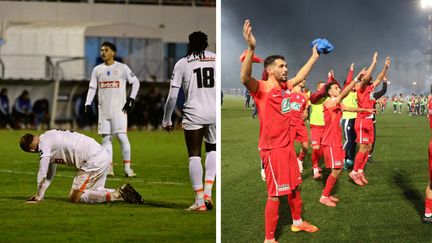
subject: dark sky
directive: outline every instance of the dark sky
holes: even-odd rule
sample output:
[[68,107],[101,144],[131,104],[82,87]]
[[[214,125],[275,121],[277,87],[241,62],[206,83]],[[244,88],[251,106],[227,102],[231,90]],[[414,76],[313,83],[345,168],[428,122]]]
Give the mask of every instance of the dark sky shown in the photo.
[[[311,49],[308,43],[317,38],[325,38],[331,41],[335,47],[334,52],[328,55],[322,55],[312,70],[308,78],[309,86],[314,90],[316,81],[326,79],[326,74],[329,69],[334,69],[337,79],[341,80],[345,79],[347,69],[353,61],[356,65],[357,70],[364,66],[369,65],[374,51],[378,51],[379,55],[377,67],[373,74],[375,78],[381,69],[386,56],[391,56],[392,63],[388,77],[391,82],[389,92],[406,92],[428,90],[425,86],[426,72],[425,52],[427,45],[427,24],[428,12],[420,7],[420,0],[315,0],[222,0],[221,34],[222,42],[222,88],[229,88],[242,87],[239,80],[241,64],[237,58],[247,46],[242,36],[242,29],[245,18],[251,19],[253,27],[253,32],[257,40],[256,54],[264,58],[272,54],[280,54],[285,56],[289,70],[289,76],[293,77],[299,69],[311,55]],[[254,77],[259,78],[263,68],[261,64],[254,64]],[[417,89],[411,84],[415,81],[419,83]]]

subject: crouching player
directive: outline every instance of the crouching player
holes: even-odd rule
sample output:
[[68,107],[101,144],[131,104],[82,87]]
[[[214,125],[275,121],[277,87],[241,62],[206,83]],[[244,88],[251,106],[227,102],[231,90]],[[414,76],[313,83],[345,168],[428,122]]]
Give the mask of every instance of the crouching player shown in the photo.
[[46,191],[53,179],[56,171],[57,164],[63,164],[77,168],[78,172],[74,179],[69,197],[70,201],[76,203],[80,202],[87,203],[97,203],[119,201],[125,201],[131,203],[144,203],[141,196],[131,185],[126,184],[116,189],[111,189],[105,188],[106,179],[110,166],[111,158],[107,151],[93,139],[77,132],[58,130],[51,130],[39,135],[27,134],[21,137],[20,144],[23,151],[31,153],[39,153],[40,157],[40,162],[37,180],[37,194],[27,200],[27,203],[37,203],[42,201]]
[[343,168],[345,153],[342,146],[342,130],[340,124],[343,110],[357,112],[364,111],[373,112],[375,109],[367,109],[348,107],[341,105],[342,100],[346,97],[353,88],[360,77],[364,73],[364,69],[354,80],[341,91],[339,84],[335,81],[329,85],[326,85],[326,93],[329,98],[323,103],[324,111],[324,123],[325,121],[322,143],[326,167],[333,170],[327,179],[326,184],[319,202],[330,207],[334,207],[339,200],[331,195],[331,192],[341,172],[341,168]]

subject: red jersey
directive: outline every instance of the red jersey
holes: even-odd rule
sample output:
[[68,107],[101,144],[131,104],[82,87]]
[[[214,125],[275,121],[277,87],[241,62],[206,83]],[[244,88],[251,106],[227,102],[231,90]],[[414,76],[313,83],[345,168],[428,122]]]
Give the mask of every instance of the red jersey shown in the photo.
[[[374,97],[373,96],[373,92],[375,88],[376,87],[372,84],[367,86],[362,89],[359,89],[357,92],[358,107],[361,108],[369,109],[373,109],[375,105],[376,101]],[[373,113],[365,111],[358,113],[357,118],[364,119],[370,117]]]
[[260,129],[259,141],[258,145],[259,149],[273,149],[288,146],[290,141],[289,130],[291,119],[290,110],[291,112],[290,101],[290,90],[292,87],[285,89],[280,86],[273,87],[274,83],[270,81],[258,81],[258,88],[256,92],[251,94],[259,111]]
[[342,131],[340,123],[341,118],[343,113],[342,112],[341,105],[339,104],[333,107],[329,108],[327,108],[324,104],[324,123],[325,121],[323,137],[321,144],[324,145],[332,147],[342,147]]
[[297,126],[300,125],[305,125],[304,122],[302,118],[303,113],[307,107],[309,98],[308,98],[306,94],[302,92],[294,92],[290,94],[290,104],[291,112],[290,110],[291,120],[291,125]]

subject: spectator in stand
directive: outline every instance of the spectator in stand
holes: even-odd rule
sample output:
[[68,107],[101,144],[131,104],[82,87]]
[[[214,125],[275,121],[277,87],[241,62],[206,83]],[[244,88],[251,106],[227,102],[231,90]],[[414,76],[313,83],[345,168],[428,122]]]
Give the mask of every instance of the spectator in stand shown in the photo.
[[10,113],[9,100],[7,94],[7,89],[5,88],[3,88],[0,93],[0,127],[5,127],[5,126],[9,128],[14,128],[14,122],[12,117]]
[[30,128],[31,125],[33,120],[32,108],[31,101],[29,96],[29,92],[25,89],[21,94],[15,101],[12,112],[12,115],[16,122],[16,126],[14,127],[23,128]]
[[34,122],[34,126],[37,130],[41,130],[42,125],[46,125],[44,126],[43,126],[42,130],[50,130],[50,126],[49,103],[47,99],[40,99],[35,102],[33,106]]

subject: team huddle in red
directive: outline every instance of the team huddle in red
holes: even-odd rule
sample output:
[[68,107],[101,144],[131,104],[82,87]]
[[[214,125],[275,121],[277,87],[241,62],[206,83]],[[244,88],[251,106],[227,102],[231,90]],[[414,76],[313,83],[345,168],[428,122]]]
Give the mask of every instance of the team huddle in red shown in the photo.
[[[268,192],[268,197],[265,210],[265,225],[266,237],[264,242],[275,242],[275,232],[278,219],[278,213],[281,196],[287,195],[290,208],[293,219],[291,230],[295,232],[301,231],[312,232],[318,231],[317,227],[307,222],[302,220],[302,201],[299,188],[302,180],[301,173],[303,169],[302,162],[308,148],[308,139],[306,127],[303,121],[307,114],[308,96],[301,92],[307,76],[320,55],[316,44],[312,49],[312,55],[306,63],[298,72],[294,78],[288,79],[288,68],[283,56],[273,55],[266,58],[263,62],[266,74],[263,80],[257,80],[252,77],[252,64],[256,58],[254,54],[256,41],[252,33],[251,21],[246,20],[244,25],[243,34],[248,46],[241,68],[241,80],[253,97],[259,113],[260,128],[258,145]],[[327,168],[333,170],[327,180],[319,202],[327,206],[334,207],[339,200],[331,194],[333,188],[339,176],[344,165],[345,153],[342,142],[341,120],[343,111],[358,112],[355,127],[359,149],[355,158],[354,167],[349,177],[358,185],[368,184],[363,170],[374,141],[374,128],[372,119],[375,112],[375,105],[376,101],[373,95],[374,89],[384,78],[389,68],[391,61],[389,57],[385,58],[384,66],[376,79],[372,81],[371,74],[377,63],[377,53],[375,53],[371,64],[368,68],[361,70],[353,80],[353,64],[343,89],[330,73],[328,83],[319,84],[319,90],[310,96],[312,105],[318,101],[322,102],[322,108],[324,124],[317,125],[319,131],[311,131],[314,163],[313,167],[318,167],[317,161],[322,153]],[[357,92],[358,107],[351,107],[341,104],[343,100],[354,88]],[[298,159],[294,147],[294,140],[303,144]],[[319,176],[318,168],[314,168],[314,178]]]

